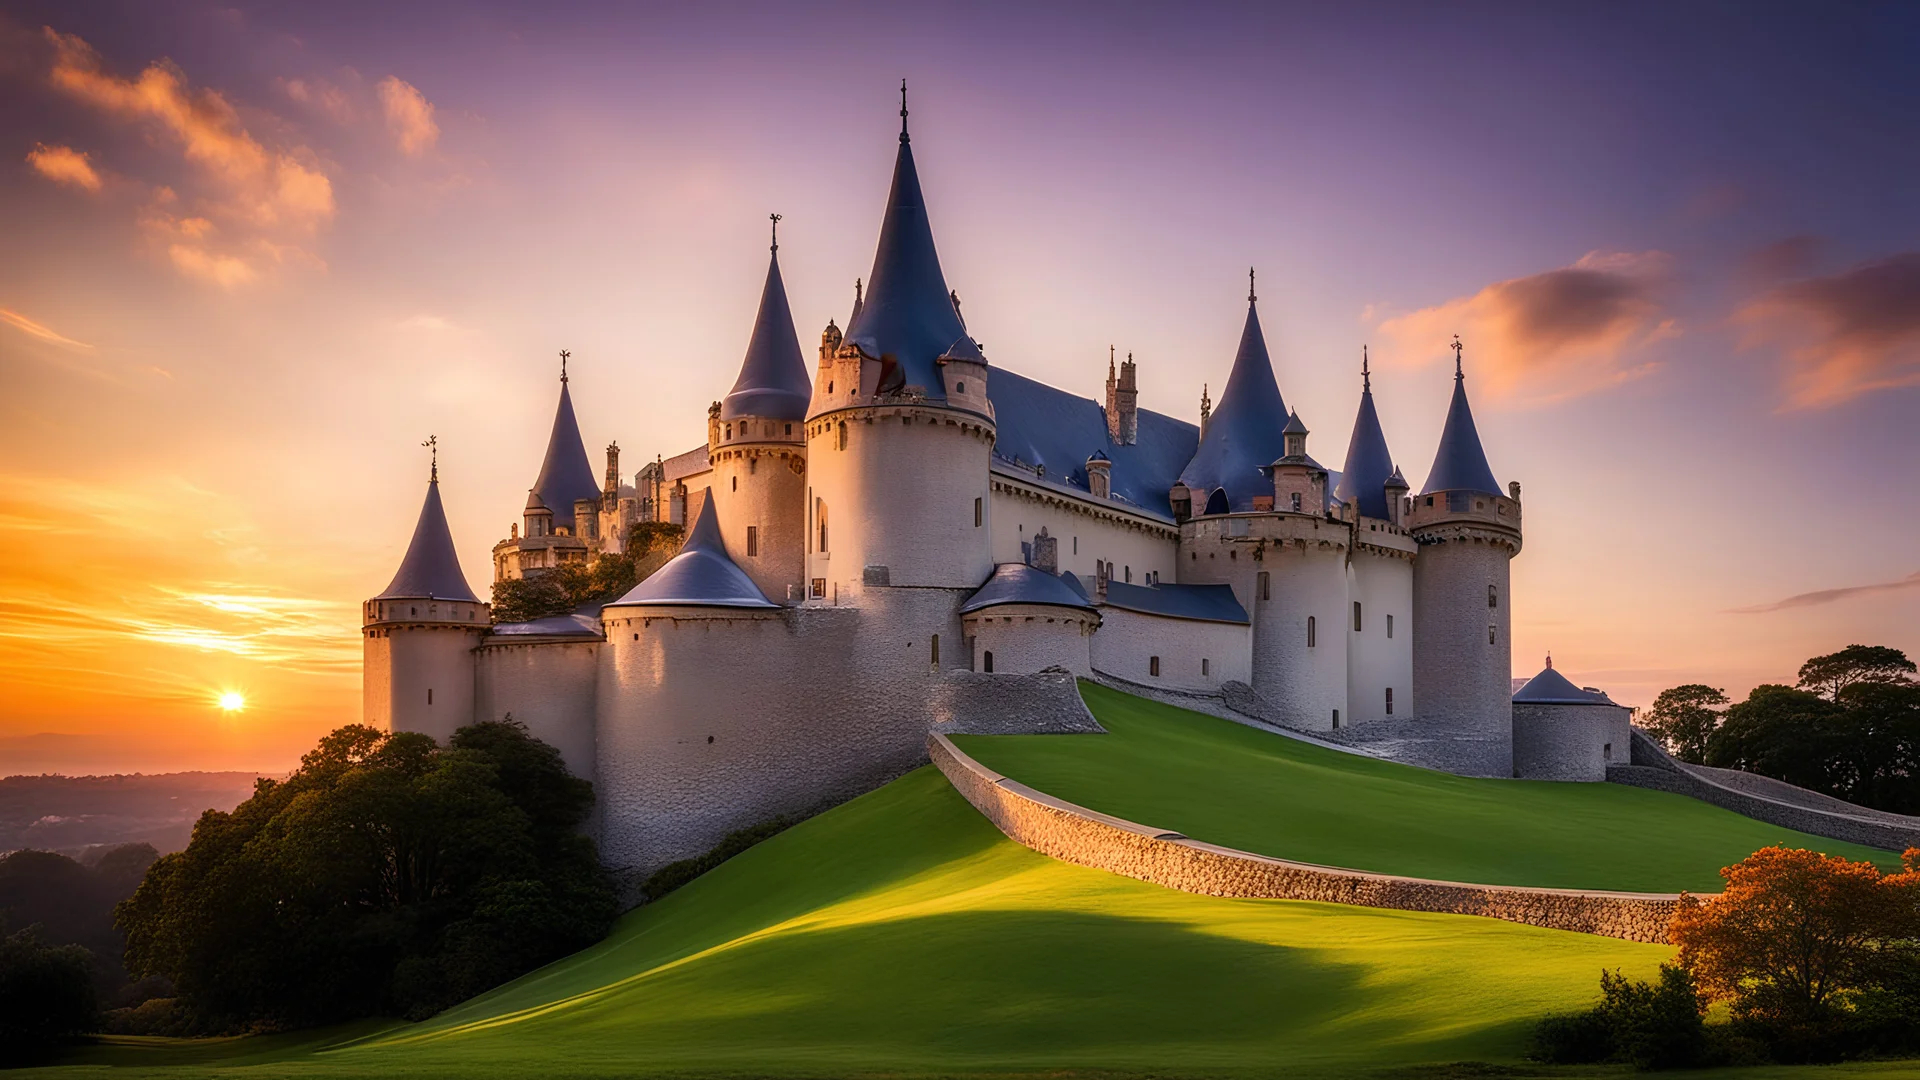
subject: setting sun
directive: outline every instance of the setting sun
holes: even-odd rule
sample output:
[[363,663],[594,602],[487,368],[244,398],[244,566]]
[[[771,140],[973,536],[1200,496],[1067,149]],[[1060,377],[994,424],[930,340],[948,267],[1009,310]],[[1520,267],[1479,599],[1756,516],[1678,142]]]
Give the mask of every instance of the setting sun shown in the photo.
[[224,712],[235,712],[243,710],[246,705],[246,698],[242,693],[235,691],[227,691],[221,693],[218,698],[218,705]]

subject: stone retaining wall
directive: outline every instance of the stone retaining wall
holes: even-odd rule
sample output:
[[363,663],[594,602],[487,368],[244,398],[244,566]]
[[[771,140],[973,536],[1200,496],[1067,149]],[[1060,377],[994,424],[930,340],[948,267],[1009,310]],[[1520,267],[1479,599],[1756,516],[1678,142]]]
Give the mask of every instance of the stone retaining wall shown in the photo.
[[1309,900],[1404,910],[1476,915],[1526,924],[1645,942],[1662,942],[1678,897],[1673,895],[1489,886],[1399,877],[1282,860],[1199,842],[1178,834],[1101,814],[1052,797],[993,772],[963,753],[944,735],[929,736],[929,757],[962,795],[1009,838],[1050,857],[1192,893],[1226,897]]
[[1641,730],[1632,730],[1632,764],[1608,767],[1607,781],[1681,794],[1766,823],[1814,835],[1894,851],[1920,845],[1920,820],[1861,808],[1842,813],[1805,804],[1815,800],[1789,802],[1733,787],[1714,778],[1719,771],[1689,766],[1672,758]]

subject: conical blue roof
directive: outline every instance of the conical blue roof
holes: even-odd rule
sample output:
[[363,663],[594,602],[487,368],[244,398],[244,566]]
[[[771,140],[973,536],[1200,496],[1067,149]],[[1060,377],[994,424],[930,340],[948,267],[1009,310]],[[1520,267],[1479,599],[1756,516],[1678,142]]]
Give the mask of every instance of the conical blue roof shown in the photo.
[[922,386],[930,399],[944,399],[944,383],[936,362],[945,355],[984,363],[984,356],[963,327],[940,266],[909,142],[903,131],[875,259],[863,298],[846,330],[844,342],[857,346],[866,356],[884,362],[879,390],[886,392],[905,386]]
[[431,481],[411,541],[397,573],[385,590],[373,599],[429,598],[479,603],[459,565],[436,479]]
[[554,527],[574,528],[574,500],[581,498],[599,499],[601,488],[587,456],[571,402],[568,387],[563,377],[561,392],[546,454],[533,490],[552,513]]
[[1500,495],[1499,485],[1488,464],[1466,396],[1463,376],[1457,373],[1452,398],[1434,462],[1420,495],[1451,490],[1471,491],[1494,495]]
[[1550,658],[1546,667],[1513,695],[1513,702],[1539,704],[1614,704],[1604,693],[1585,690],[1577,686],[1554,669]]
[[1057,576],[1023,563],[1003,563],[998,565],[986,581],[959,609],[964,614],[993,606],[1007,604],[1036,604],[1089,609],[1094,607],[1070,575]]
[[1261,470],[1285,454],[1283,431],[1290,417],[1277,384],[1254,302],[1250,299],[1246,322],[1231,372],[1198,449],[1179,478],[1193,492],[1196,507],[1203,506],[1212,490],[1224,487],[1231,512],[1251,511],[1254,496],[1273,493],[1272,481]]
[[721,418],[729,421],[741,415],[798,421],[805,418],[811,398],[811,384],[796,333],[775,250],[770,261],[755,324],[738,379],[722,403]]
[[1367,381],[1363,383],[1363,392],[1342,471],[1333,495],[1342,502],[1355,505],[1362,515],[1383,520],[1390,517],[1384,488],[1395,468]]
[[679,554],[609,606],[670,605],[751,608],[777,608],[729,557],[719,530],[711,488],[704,492],[701,510]]

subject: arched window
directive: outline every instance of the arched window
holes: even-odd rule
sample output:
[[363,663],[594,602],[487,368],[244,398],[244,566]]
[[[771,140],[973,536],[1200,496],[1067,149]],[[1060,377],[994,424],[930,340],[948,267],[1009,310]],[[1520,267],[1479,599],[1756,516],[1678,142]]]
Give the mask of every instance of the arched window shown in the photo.
[[1307,647],[1312,648],[1316,646],[1316,620],[1314,616],[1309,616],[1307,622]]
[[1207,515],[1225,514],[1229,512],[1228,498],[1224,488],[1217,488],[1209,497],[1204,509],[1203,513]]
[[993,673],[993,653],[989,650],[983,653],[983,672],[988,673]]
[[1488,605],[1490,609],[1494,609],[1498,607],[1498,594],[1497,585],[1488,585]]

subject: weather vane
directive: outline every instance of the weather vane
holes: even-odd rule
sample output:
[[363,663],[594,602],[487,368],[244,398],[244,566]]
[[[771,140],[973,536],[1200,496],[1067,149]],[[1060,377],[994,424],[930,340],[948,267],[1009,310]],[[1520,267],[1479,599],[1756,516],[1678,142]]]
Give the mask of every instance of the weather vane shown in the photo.
[[1250,267],[1249,272],[1249,302],[1251,303],[1257,300],[1254,289],[1255,275],[1254,267]]
[[437,483],[437,435],[430,435],[428,440],[423,441],[422,446],[430,449],[431,459],[431,482]]
[[1363,343],[1363,391],[1370,391],[1370,378],[1368,352],[1368,346]]
[[777,239],[777,228],[778,224],[782,219],[783,215],[777,213],[773,213],[769,215],[772,225],[772,237],[771,250],[777,252],[778,248]]
[[1451,347],[1456,352],[1456,379],[1463,379],[1462,354],[1463,346],[1459,335],[1455,333]]
[[909,141],[907,126],[908,111],[907,106],[907,80],[903,78],[901,88],[902,107],[900,113],[902,120],[902,128],[900,140],[903,144]]
[[568,381],[567,368],[567,362],[571,355],[569,350],[564,349],[559,351],[559,355],[562,362],[561,382],[565,383]]

